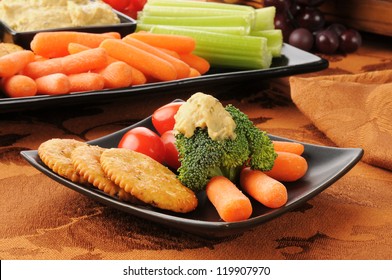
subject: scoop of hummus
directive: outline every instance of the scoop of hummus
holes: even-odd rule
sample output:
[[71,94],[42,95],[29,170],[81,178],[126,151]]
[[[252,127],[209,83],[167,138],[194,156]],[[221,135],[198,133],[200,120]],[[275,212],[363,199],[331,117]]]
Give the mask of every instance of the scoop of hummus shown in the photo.
[[234,131],[236,127],[235,123],[229,112],[226,111],[221,103],[213,96],[198,92],[191,96],[179,109],[175,116],[175,124],[174,129],[178,132],[189,138],[193,135],[196,128],[206,128],[211,139],[216,140],[233,139],[237,136]]
[[40,30],[54,28],[73,27],[112,24],[121,22],[110,6],[101,1],[77,0],[59,0],[55,1],[51,0],[0,0],[0,19],[8,25],[12,29],[19,32]]

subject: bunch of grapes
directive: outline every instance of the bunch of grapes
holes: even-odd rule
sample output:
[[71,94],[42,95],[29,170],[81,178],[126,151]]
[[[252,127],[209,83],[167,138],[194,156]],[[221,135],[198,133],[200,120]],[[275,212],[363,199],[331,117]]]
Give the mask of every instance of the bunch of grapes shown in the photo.
[[332,54],[338,52],[348,53],[356,51],[362,43],[362,39],[360,33],[355,30],[338,23],[334,23],[327,25],[325,18],[323,14],[318,7],[326,1],[324,0],[264,0],[264,6],[275,6],[277,12],[275,18],[275,27],[282,30],[285,42],[298,48],[308,51],[314,51],[326,54]]

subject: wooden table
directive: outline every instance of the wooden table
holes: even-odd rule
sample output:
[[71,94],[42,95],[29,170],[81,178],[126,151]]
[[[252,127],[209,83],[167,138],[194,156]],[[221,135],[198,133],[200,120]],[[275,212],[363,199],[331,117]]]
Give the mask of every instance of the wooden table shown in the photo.
[[[177,98],[185,99],[200,89],[196,88],[188,92],[167,92],[152,100],[146,100],[142,97],[126,101],[119,100],[104,104],[87,104],[64,108],[48,108],[32,111],[0,113],[0,259],[254,259],[392,259],[392,245],[392,172],[371,166],[361,162],[342,178],[320,194],[294,210],[242,234],[221,239],[207,239],[191,235],[144,220],[100,204],[53,181],[28,164],[20,155],[21,150],[35,149],[45,140],[56,137],[73,138],[85,141],[92,140],[132,124],[150,115],[154,109]],[[244,84],[239,83],[218,88],[202,89],[206,93],[214,94],[225,104],[232,103],[250,116],[257,126],[272,134],[306,142],[330,146],[336,146],[302,114],[291,101],[287,78],[268,81],[255,81]],[[390,38],[373,36],[365,37],[365,44],[358,52],[348,55],[335,55],[326,57],[330,62],[330,68],[310,75],[363,72],[378,69],[392,68],[392,51],[386,43]]]

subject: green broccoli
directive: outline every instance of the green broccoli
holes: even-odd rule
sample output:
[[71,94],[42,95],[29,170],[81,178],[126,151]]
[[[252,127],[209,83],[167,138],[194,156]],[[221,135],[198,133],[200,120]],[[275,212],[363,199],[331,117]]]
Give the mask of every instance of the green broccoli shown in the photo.
[[229,112],[233,119],[236,125],[235,132],[236,136],[235,139],[216,140],[211,139],[208,134],[207,129],[196,128],[193,135],[188,138],[179,132],[176,136],[176,145],[179,152],[179,157],[181,164],[178,170],[178,177],[181,182],[189,188],[196,192],[203,190],[211,178],[218,175],[224,176],[236,183],[239,177],[239,173],[244,165],[249,166],[253,169],[262,170],[270,170],[273,166],[276,155],[271,140],[265,132],[257,128],[249,119],[246,115],[232,105],[226,105],[225,110]]

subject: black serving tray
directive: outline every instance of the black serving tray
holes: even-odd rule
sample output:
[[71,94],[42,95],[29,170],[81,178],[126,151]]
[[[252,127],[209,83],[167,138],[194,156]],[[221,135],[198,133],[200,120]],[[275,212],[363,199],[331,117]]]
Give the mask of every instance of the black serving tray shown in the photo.
[[192,89],[196,92],[199,87],[223,85],[250,80],[262,80],[318,71],[328,68],[328,61],[313,54],[306,52],[285,43],[282,49],[282,56],[278,58],[274,58],[271,67],[267,69],[246,70],[224,69],[219,69],[213,68],[207,73],[198,77],[165,82],[158,82],[118,89],[109,89],[103,90],[52,96],[46,95],[39,95],[31,97],[17,98],[10,98],[6,97],[0,93],[0,113],[10,111],[17,111],[31,109],[36,109],[48,107],[63,106],[86,103],[123,99],[131,99],[142,95],[146,98],[158,97],[160,93],[164,93],[188,89]]

